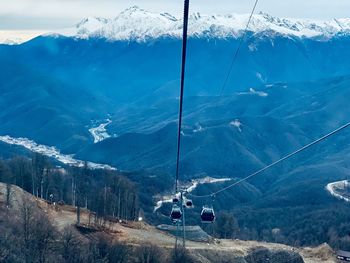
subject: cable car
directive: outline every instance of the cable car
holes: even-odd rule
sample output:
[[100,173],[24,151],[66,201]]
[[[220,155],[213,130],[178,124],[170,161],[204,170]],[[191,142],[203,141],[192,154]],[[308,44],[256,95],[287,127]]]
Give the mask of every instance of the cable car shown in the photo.
[[215,220],[215,213],[213,208],[205,207],[203,207],[201,214],[201,219],[202,223],[213,223]]
[[192,200],[187,199],[185,203],[186,207],[191,208],[193,207],[193,204]]
[[173,222],[176,222],[180,220],[182,216],[182,212],[180,207],[176,205],[175,204],[172,208],[171,212],[170,217]]

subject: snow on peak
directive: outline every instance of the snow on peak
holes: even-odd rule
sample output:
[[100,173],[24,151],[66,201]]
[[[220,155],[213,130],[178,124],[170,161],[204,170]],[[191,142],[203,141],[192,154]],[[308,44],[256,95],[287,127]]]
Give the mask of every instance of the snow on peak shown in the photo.
[[0,30],[0,44],[11,45],[16,45],[21,44],[35,37],[42,35],[47,32],[39,30]]
[[11,38],[13,39],[9,38],[11,39],[6,39],[0,42],[0,44],[9,45],[18,45],[24,42],[24,40],[20,38]]
[[96,17],[89,17],[84,19],[81,22],[76,25],[77,30],[76,34],[79,36],[83,38],[87,38],[94,35],[95,34],[98,36],[102,36],[103,32],[103,28],[107,25],[108,25],[109,21],[108,19]]
[[[168,13],[156,13],[145,10],[137,6],[133,6],[118,14],[114,19],[109,19],[89,17],[83,20],[77,25],[73,36],[80,38],[98,37],[107,39],[111,41],[118,40],[129,40],[144,41],[148,39],[155,39],[161,37],[166,37],[181,38],[182,32],[182,18],[178,18]],[[300,37],[333,36],[339,33],[350,33],[350,18],[339,19],[335,19],[327,21],[300,19],[289,19],[276,17],[261,12],[253,16],[249,29],[253,33],[263,33],[267,34],[274,33],[290,36]],[[199,37],[227,38],[236,37],[242,33],[245,28],[250,14],[207,15],[197,12],[191,14],[189,18],[189,35]]]

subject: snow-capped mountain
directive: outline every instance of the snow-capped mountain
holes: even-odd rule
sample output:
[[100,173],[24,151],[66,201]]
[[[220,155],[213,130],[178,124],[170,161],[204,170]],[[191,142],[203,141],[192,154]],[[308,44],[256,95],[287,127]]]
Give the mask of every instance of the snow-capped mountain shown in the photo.
[[[95,38],[105,38],[110,41],[128,41],[132,40],[140,42],[164,37],[177,38],[181,38],[182,34],[182,17],[176,17],[168,13],[156,13],[145,10],[136,6],[133,6],[119,13],[114,19],[110,19],[98,17],[86,17],[73,27],[60,30],[45,35],[57,36],[60,35],[82,39]],[[335,19],[329,20],[317,20],[274,17],[265,13],[254,14],[248,30],[251,32],[257,34],[261,33],[271,35],[278,35],[291,36],[300,38],[323,37],[329,38],[339,34],[350,34],[350,18]],[[234,38],[240,35],[246,27],[250,14],[205,15],[197,12],[190,15],[189,28],[189,35],[193,37],[218,38],[222,39],[229,38]],[[8,36],[0,32],[0,44],[20,44],[43,33],[31,34],[30,38],[26,37]]]
[[0,30],[0,44],[11,45],[18,45],[28,41],[29,40],[34,38],[45,33],[45,31],[39,30]]
[[[70,35],[80,38],[101,37],[112,41],[117,40],[136,40],[141,41],[163,37],[173,37],[177,38],[181,37],[182,31],[182,18],[177,18],[167,13],[153,13],[135,6],[122,12],[114,19],[97,18],[91,17],[84,19],[71,31]],[[339,19],[335,19],[327,21],[300,19],[283,19],[271,16],[264,13],[254,14],[248,31],[256,33],[268,32],[299,37],[314,37],[321,36],[330,37],[340,33],[350,33],[350,18]],[[189,27],[189,32],[190,36],[205,37],[226,38],[238,36],[245,28],[250,14],[210,15],[205,15],[198,13],[194,13],[190,16]]]
[[14,38],[12,39],[5,39],[1,41],[0,42],[1,44],[10,45],[16,45],[20,44],[24,42],[24,40],[19,38]]

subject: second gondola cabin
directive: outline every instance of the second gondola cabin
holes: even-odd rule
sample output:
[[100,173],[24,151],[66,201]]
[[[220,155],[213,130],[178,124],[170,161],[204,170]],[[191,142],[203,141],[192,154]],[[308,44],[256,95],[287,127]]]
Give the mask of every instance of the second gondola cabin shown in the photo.
[[213,208],[205,207],[203,207],[201,214],[201,219],[202,223],[213,223],[215,220],[215,213]]

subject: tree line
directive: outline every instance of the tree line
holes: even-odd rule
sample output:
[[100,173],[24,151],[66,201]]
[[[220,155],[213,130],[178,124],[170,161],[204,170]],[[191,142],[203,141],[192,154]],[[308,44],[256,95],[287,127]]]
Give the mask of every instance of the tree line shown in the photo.
[[137,186],[119,172],[105,169],[95,170],[89,168],[87,163],[82,167],[61,167],[54,163],[48,158],[40,154],[34,153],[31,158],[23,157],[17,157],[7,160],[0,160],[0,182],[7,183],[7,193],[6,202],[8,206],[10,205],[11,185],[16,185],[35,196],[49,201],[61,204],[68,204],[78,208],[85,208],[95,213],[96,218],[116,217],[120,219],[133,220],[138,217],[139,209],[139,204]]

